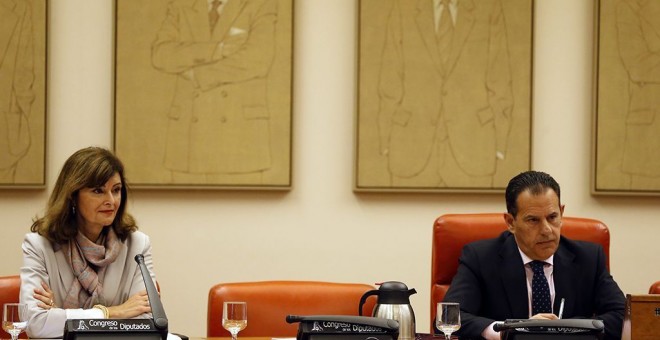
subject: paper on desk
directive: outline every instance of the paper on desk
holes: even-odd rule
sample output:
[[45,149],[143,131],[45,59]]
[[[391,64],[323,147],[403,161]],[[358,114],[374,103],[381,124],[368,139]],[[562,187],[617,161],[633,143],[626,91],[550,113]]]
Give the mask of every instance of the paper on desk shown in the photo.
[[180,340],[182,339],[178,336],[174,334],[170,333],[168,333],[167,338],[167,340]]

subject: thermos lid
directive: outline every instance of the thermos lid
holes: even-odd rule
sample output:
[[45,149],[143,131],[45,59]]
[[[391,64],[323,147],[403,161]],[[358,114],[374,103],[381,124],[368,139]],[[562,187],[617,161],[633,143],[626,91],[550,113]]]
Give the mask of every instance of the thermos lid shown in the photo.
[[409,304],[409,296],[416,293],[415,289],[409,289],[404,283],[396,281],[388,281],[380,284],[378,291],[378,304]]

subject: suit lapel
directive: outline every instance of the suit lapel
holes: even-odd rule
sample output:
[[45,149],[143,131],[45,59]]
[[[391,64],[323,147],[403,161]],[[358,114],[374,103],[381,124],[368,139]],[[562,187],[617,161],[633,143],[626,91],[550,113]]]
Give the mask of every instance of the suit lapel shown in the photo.
[[194,38],[201,41],[208,41],[210,38],[209,24],[208,11],[208,7],[207,0],[196,0],[191,7],[187,7],[183,9],[184,14],[185,12],[186,21]]
[[458,8],[456,24],[454,31],[454,35],[451,44],[451,48],[446,67],[447,73],[449,73],[459,58],[462,49],[474,25],[474,5],[473,0],[463,0],[458,2]]
[[575,255],[562,246],[560,241],[560,245],[554,256],[553,265],[553,278],[555,289],[555,297],[553,305],[553,312],[558,313],[561,300],[563,297],[565,300],[565,304],[564,313],[568,316],[572,315],[572,305],[577,299],[575,295],[576,289],[578,285],[577,278],[579,278],[580,267],[574,264]]
[[417,12],[415,19],[420,35],[428,51],[432,58],[434,66],[440,73],[443,69],[442,62],[438,53],[436,36],[435,31],[433,2],[430,0],[418,0],[417,5]]
[[513,235],[508,235],[500,252],[500,279],[505,290],[509,309],[513,318],[527,318],[529,314],[528,298],[525,269]]
[[9,43],[15,31],[18,20],[16,13],[14,12],[15,4],[13,1],[8,1],[0,4],[0,18],[4,18],[0,23],[0,66],[3,65],[3,61],[5,57],[9,50]]
[[[59,283],[63,290],[63,296],[66,296],[67,291],[71,287],[73,280],[78,280],[73,273],[73,271],[61,246],[58,245],[54,247],[54,253],[55,259],[57,263],[57,268],[62,268],[58,271],[59,277],[53,277],[52,275],[48,278],[52,281],[59,280]],[[50,284],[53,285],[53,283]]]
[[233,23],[240,13],[246,4],[246,0],[230,0],[224,8],[222,13],[212,35],[213,40],[218,41],[223,40],[228,33]]
[[660,44],[660,23],[658,23],[658,16],[660,13],[660,6],[654,2],[649,2],[642,8],[637,8],[637,13],[640,17],[639,19],[641,23],[642,29],[642,34],[645,40],[647,45],[650,49],[655,51]]

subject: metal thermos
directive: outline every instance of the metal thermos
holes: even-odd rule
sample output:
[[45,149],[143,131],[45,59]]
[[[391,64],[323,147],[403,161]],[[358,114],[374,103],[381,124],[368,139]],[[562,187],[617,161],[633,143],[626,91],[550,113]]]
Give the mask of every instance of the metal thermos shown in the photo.
[[398,340],[414,340],[416,331],[415,324],[415,319],[414,312],[410,303],[409,296],[416,293],[416,289],[409,289],[404,283],[395,281],[389,281],[381,283],[378,290],[372,290],[365,293],[360,300],[359,311],[359,315],[362,315],[362,308],[368,297],[372,295],[376,295],[378,299],[373,311],[373,317],[392,319],[399,322],[399,335]]

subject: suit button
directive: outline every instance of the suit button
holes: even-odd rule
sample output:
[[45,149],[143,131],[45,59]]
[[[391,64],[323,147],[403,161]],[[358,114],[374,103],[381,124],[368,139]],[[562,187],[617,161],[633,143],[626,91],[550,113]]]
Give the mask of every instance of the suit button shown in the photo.
[[221,94],[222,97],[225,98],[226,98],[228,94],[227,93],[226,91],[222,91]]
[[224,123],[227,121],[227,118],[225,117],[221,117],[220,120],[223,124]]
[[199,121],[198,117],[193,117],[192,120],[193,123],[197,123]]

